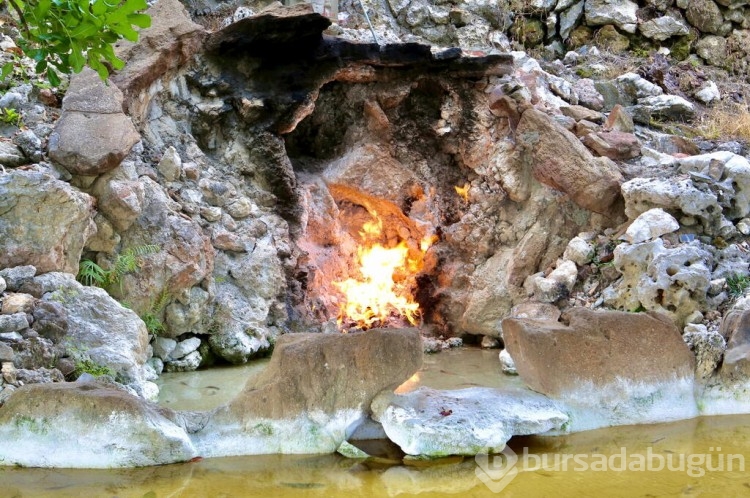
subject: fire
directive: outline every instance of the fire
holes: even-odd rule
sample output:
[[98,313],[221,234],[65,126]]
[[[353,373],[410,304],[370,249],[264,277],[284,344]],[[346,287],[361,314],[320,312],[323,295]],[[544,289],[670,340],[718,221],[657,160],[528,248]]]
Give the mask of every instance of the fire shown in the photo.
[[469,200],[469,192],[470,186],[467,182],[463,187],[455,186],[454,187],[456,193],[466,202],[470,201]]
[[423,256],[436,237],[427,237],[421,241],[419,250],[410,250],[406,242],[402,241],[394,247],[385,247],[380,241],[382,237],[382,221],[377,218],[373,221],[365,223],[360,233],[363,242],[358,249],[357,262],[361,279],[350,278],[333,284],[344,294],[344,301],[340,306],[339,325],[346,319],[353,321],[361,328],[369,328],[395,314],[404,318],[413,325],[417,325],[419,318],[419,305],[414,300],[412,293],[416,283],[416,275],[424,265]]

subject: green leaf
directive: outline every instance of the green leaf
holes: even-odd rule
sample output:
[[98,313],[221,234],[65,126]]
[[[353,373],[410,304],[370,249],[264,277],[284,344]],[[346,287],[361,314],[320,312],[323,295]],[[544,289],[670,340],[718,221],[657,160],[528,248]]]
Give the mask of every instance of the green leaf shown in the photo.
[[42,19],[47,16],[52,4],[52,0],[39,0],[36,6],[33,10],[34,17],[37,19]]
[[104,14],[109,9],[109,5],[107,5],[106,0],[95,0],[91,6],[91,10],[94,15],[98,17]]
[[4,79],[13,72],[14,65],[13,61],[5,63],[0,70],[0,81],[6,80]]
[[130,24],[137,26],[141,28],[147,28],[151,26],[151,16],[144,14],[132,14],[127,16],[127,19]]
[[51,84],[56,87],[60,86],[61,82],[59,77],[56,72],[52,68],[48,68],[47,76]]

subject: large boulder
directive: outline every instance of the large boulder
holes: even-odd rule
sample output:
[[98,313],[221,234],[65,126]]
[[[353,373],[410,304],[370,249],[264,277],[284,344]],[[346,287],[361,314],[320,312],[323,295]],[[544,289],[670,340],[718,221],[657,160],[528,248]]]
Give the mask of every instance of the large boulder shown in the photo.
[[0,409],[0,465],[14,465],[30,467],[97,468],[138,467],[187,461],[198,456],[185,430],[174,422],[177,418],[174,412],[146,401],[112,385],[95,382],[70,383],[26,385],[17,390]]
[[124,114],[122,105],[123,97],[117,86],[105,84],[94,70],[85,69],[72,77],[70,86],[63,101],[63,112],[49,139],[49,157],[74,174],[91,176],[115,169],[136,143],[141,139],[129,117]]
[[512,357],[521,378],[532,389],[557,399],[562,399],[574,408],[570,428],[574,430],[611,425],[642,423],[688,418],[698,414],[693,392],[695,358],[682,339],[679,331],[669,319],[657,313],[632,313],[613,311],[596,311],[585,308],[573,308],[563,314],[560,322],[510,318],[503,321],[503,331],[506,348]]
[[422,359],[422,346],[418,332],[413,329],[375,329],[365,332],[350,334],[287,334],[279,338],[269,365],[257,379],[249,382],[235,400],[215,411],[204,428],[192,437],[202,456],[223,456],[247,454],[294,453],[333,453],[364,418],[374,397],[382,390],[395,388],[420,368]]
[[14,170],[0,176],[0,269],[24,265],[34,265],[39,272],[62,271],[77,274],[79,261],[87,239],[97,231],[93,221],[94,211],[94,198],[75,189],[66,183],[39,172]]
[[622,177],[616,165],[607,158],[595,158],[575,135],[566,130],[551,117],[535,109],[527,109],[522,115],[516,130],[516,138],[521,150],[521,157],[527,167],[531,168],[536,179],[543,183],[569,195],[574,202],[584,208],[611,217],[617,217],[620,197],[620,185]]
[[459,454],[464,455],[501,451],[511,436],[537,434],[560,428],[568,421],[568,417],[561,407],[547,397],[525,390],[474,388],[449,391],[441,391],[423,387],[405,394],[382,393],[374,401],[372,407],[374,419],[380,422],[389,439],[400,446],[406,454],[434,457]]
[[[101,288],[84,286],[77,282],[72,275],[60,273],[49,273],[34,277],[33,286],[38,286],[43,301],[57,303],[63,308],[67,317],[67,334],[65,340],[70,351],[87,355],[97,364],[108,367],[114,371],[118,380],[126,384],[131,384],[138,390],[144,387],[145,379],[144,365],[150,356],[148,350],[148,333],[142,320],[131,310],[123,307]],[[149,386],[149,390],[153,391],[154,386]]]

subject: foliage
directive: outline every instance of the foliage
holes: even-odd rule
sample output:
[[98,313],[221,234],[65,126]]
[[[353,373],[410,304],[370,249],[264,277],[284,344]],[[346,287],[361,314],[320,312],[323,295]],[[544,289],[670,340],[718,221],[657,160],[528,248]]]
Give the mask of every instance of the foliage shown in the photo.
[[18,127],[21,127],[22,121],[22,115],[17,110],[10,108],[0,108],[0,122],[7,124],[11,124]]
[[76,379],[86,372],[94,377],[98,377],[106,375],[111,377],[114,379],[116,376],[116,372],[111,368],[107,366],[101,365],[92,360],[88,353],[83,349],[73,346],[68,345],[66,348],[71,357],[75,362],[75,369],[72,376]]
[[750,276],[746,275],[736,274],[731,276],[726,279],[726,283],[730,296],[734,298],[743,296],[747,288],[750,287]]
[[77,280],[84,285],[95,286],[105,288],[112,285],[120,283],[124,275],[134,272],[141,267],[143,256],[158,252],[160,247],[156,245],[143,245],[127,249],[118,255],[112,268],[108,270],[103,268],[93,261],[89,260],[81,260],[79,267],[79,271],[77,275]]
[[[50,82],[57,87],[60,83],[59,73],[79,72],[87,65],[97,72],[102,79],[106,79],[111,69],[121,69],[125,63],[114,54],[113,44],[122,38],[135,42],[139,37],[134,27],[147,28],[152,24],[149,15],[139,13],[148,7],[146,0],[2,0],[8,3],[19,19],[21,34],[18,44],[25,54],[36,62],[36,73],[46,72]],[[9,62],[2,69],[3,78],[8,75],[16,62]]]
[[141,318],[145,324],[150,335],[158,336],[165,331],[164,325],[162,321],[159,317],[159,315],[169,301],[171,297],[167,291],[162,291],[157,299],[151,303],[149,310],[141,316]]

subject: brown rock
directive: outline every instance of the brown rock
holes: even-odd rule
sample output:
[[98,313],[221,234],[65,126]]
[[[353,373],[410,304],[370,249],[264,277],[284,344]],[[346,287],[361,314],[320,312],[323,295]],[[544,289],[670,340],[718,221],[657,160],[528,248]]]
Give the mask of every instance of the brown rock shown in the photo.
[[397,387],[417,371],[422,364],[422,344],[416,329],[374,329],[366,332],[347,334],[285,334],[278,339],[269,365],[255,382],[249,382],[241,393],[227,406],[217,411],[213,420],[220,420],[226,417],[241,424],[243,420],[261,417],[275,419],[293,418],[302,414],[320,411],[332,415],[341,410],[360,410],[368,408],[372,400],[380,391]]
[[6,293],[3,297],[1,314],[12,314],[21,312],[26,313],[31,313],[35,302],[36,301],[34,297],[28,294],[20,293]]
[[605,131],[614,131],[632,133],[635,129],[633,120],[629,113],[626,111],[622,105],[616,104],[610,112],[603,126]]
[[159,79],[168,80],[194,56],[202,46],[206,35],[205,30],[199,25],[192,22],[184,6],[177,0],[160,0],[146,11],[153,21],[150,27],[139,32],[139,41],[135,43],[124,41],[118,42],[116,46],[116,55],[128,64],[120,71],[110,77],[111,81],[121,89],[124,95],[124,109],[136,123],[143,123],[150,101],[150,93],[145,91]]
[[622,176],[615,164],[597,161],[575,135],[566,130],[547,115],[535,109],[528,109],[522,115],[517,128],[516,140],[521,149],[521,160],[531,170],[538,181],[568,194],[575,203],[589,210],[609,216],[617,214],[611,212],[621,198],[620,187]]
[[247,249],[239,236],[223,229],[218,229],[213,232],[212,237],[212,244],[216,249],[234,252],[246,252]]
[[623,381],[651,383],[693,377],[695,358],[681,338],[680,332],[668,318],[656,313],[631,313],[615,311],[595,311],[584,308],[573,308],[562,315],[563,323],[514,318],[504,320],[502,326],[506,347],[514,360],[520,377],[534,390],[552,396],[574,393],[581,383],[591,384],[596,388]]
[[723,377],[735,380],[744,380],[750,378],[750,311],[738,310],[734,310],[729,313],[723,318],[719,332],[727,341],[727,346],[720,372]]
[[627,160],[641,155],[641,146],[639,140],[631,133],[612,131],[610,132],[601,132],[591,133],[585,136],[581,139],[583,144],[600,156],[607,157],[614,160]]
[[601,127],[595,123],[587,120],[581,120],[575,124],[573,131],[578,137],[584,137],[589,134],[599,131]]
[[592,122],[601,124],[604,119],[603,113],[578,105],[572,105],[570,106],[564,106],[560,108],[561,113],[576,120],[576,121],[585,120]]

